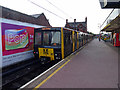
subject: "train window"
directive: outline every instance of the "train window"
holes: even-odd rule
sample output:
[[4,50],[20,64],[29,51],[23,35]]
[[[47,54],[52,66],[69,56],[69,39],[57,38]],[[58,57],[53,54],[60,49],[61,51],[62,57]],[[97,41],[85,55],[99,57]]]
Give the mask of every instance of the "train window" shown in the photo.
[[79,34],[78,38],[81,39],[81,35]]
[[77,32],[75,32],[75,43],[77,40]]
[[61,44],[60,41],[60,32],[56,31],[58,32],[51,32],[52,36],[51,34],[52,37],[51,38],[51,45],[53,46],[57,46]]
[[41,32],[36,32],[35,35],[35,45],[41,45]]
[[68,31],[64,31],[64,44],[66,45],[71,44],[72,38],[70,34],[72,33]]
[[48,46],[49,44],[49,36],[50,32],[43,32],[43,45]]
[[46,46],[59,46],[61,44],[60,41],[60,32],[56,31],[43,31],[43,45]]

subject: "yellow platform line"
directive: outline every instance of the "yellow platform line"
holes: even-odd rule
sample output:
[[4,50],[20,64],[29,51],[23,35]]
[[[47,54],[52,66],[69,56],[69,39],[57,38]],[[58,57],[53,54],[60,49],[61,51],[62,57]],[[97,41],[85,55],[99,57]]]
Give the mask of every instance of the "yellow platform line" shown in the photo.
[[69,62],[71,60],[69,60],[66,62],[60,67],[56,70],[44,80],[38,85],[32,90],[37,90],[37,88],[38,88],[42,85],[49,79],[56,73]]

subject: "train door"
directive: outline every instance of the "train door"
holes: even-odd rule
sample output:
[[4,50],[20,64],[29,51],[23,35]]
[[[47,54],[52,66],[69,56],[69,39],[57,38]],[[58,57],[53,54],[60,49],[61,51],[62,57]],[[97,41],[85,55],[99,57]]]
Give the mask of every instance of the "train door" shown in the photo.
[[77,32],[73,33],[75,34],[75,50],[77,50]]
[[79,44],[79,48],[81,45],[81,41],[80,32],[78,35]]
[[78,45],[80,49],[81,45],[81,35],[79,31],[78,35],[78,39],[79,45]]
[[81,46],[83,46],[83,34],[81,34]]
[[86,34],[84,34],[84,44],[86,44]]
[[85,45],[85,34],[83,34],[83,45]]
[[80,32],[80,48],[82,45],[82,41],[83,43],[82,38],[82,34]]
[[64,55],[65,57],[69,55],[70,53],[71,55],[72,50],[71,46],[72,48],[71,39],[71,31],[67,30],[65,30],[63,31],[64,35]]
[[71,54],[73,51],[73,31],[71,31],[70,35],[71,47],[71,51],[72,49]]

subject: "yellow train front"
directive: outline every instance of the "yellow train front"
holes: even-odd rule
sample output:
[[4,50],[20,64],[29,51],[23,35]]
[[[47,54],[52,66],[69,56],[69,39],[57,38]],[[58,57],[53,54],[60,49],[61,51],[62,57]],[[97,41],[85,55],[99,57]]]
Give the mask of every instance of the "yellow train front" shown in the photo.
[[46,62],[54,60],[59,60],[63,59],[79,48],[83,45],[85,41],[83,40],[85,40],[80,33],[80,32],[75,31],[75,30],[59,27],[53,27],[49,28],[38,28],[34,30],[34,52],[35,58],[37,58],[41,60],[41,62]]

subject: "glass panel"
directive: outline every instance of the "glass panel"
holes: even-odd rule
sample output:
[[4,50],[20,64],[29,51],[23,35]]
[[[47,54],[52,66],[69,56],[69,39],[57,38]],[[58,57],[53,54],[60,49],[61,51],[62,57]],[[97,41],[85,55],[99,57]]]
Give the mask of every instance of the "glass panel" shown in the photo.
[[53,46],[57,46],[61,44],[60,41],[60,32],[51,32],[52,36],[51,41],[51,45]]
[[109,16],[106,21],[102,24],[101,29],[102,29],[107,25],[113,20],[120,14],[120,9],[114,9],[113,11]]
[[41,45],[41,32],[36,32],[35,35],[35,45]]
[[49,36],[50,32],[46,31],[48,32],[43,32],[43,45],[48,46],[49,44]]
[[59,46],[61,44],[60,41],[60,32],[58,31],[43,31],[43,46]]

